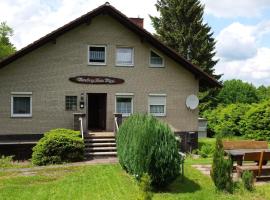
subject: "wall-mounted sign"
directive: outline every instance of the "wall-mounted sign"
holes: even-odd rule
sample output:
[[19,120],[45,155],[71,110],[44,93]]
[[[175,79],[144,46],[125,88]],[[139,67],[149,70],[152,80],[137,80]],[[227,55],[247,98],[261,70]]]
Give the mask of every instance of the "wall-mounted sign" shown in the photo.
[[77,77],[73,77],[69,78],[69,80],[76,83],[87,84],[120,84],[124,83],[124,80],[122,79],[112,77],[98,76],[75,76]]

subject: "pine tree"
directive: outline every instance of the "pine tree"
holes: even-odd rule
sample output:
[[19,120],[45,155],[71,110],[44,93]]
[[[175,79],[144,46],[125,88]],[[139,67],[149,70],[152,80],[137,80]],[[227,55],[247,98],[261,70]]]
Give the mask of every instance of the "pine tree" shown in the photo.
[[150,16],[154,27],[157,33],[157,37],[170,47],[177,51],[181,55],[185,58],[190,61],[194,64],[201,67],[204,71],[218,79],[222,76],[220,75],[214,75],[214,66],[219,61],[214,59],[215,53],[215,41],[213,37],[213,33],[210,28],[207,24],[203,22],[204,7],[199,0],[158,0],[155,5],[157,9],[160,13],[160,17],[156,17]]

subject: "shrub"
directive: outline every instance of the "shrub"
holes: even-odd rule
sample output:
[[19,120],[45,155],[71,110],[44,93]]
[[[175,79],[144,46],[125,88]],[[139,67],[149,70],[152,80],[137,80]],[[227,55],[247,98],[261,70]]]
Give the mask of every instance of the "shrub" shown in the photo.
[[121,126],[117,135],[117,146],[119,161],[121,165],[127,172],[135,175],[140,179],[144,173],[148,173],[151,178],[153,186],[165,186],[175,179],[180,174],[180,163],[181,159],[178,150],[177,142],[173,133],[167,124],[160,122],[154,116],[140,115],[137,114],[127,118]]
[[67,129],[54,129],[44,134],[44,136],[33,149],[32,160],[33,164],[37,165],[58,164],[68,162],[80,161],[83,160],[84,149],[84,145],[83,141],[80,137],[79,132]]
[[151,200],[153,195],[151,191],[151,179],[149,175],[145,173],[146,174],[143,174],[141,178],[139,183],[139,187],[140,191],[139,196],[137,199],[138,200]]
[[208,129],[213,132],[217,134],[221,134],[227,136],[239,136],[241,135],[240,126],[241,128],[240,123],[246,112],[250,109],[250,105],[246,104],[231,104],[224,107],[225,106],[219,106],[215,109],[211,111],[208,111],[204,113],[204,117],[207,118],[208,122]]
[[252,139],[261,140],[266,140],[270,141],[270,100],[268,100],[258,104],[253,104],[250,110],[245,114],[240,123],[241,127],[241,130],[245,137]]
[[0,158],[0,168],[12,167],[10,166],[12,166],[13,156],[6,156],[2,155]]
[[213,155],[214,151],[214,147],[212,145],[208,144],[204,144],[199,150],[199,155],[204,158],[211,157]]
[[247,170],[243,172],[242,177],[242,181],[245,189],[250,190],[248,191],[252,191],[254,188],[254,177],[252,172]]
[[233,188],[232,173],[231,175],[232,169],[232,163],[230,159],[225,159],[224,156],[224,152],[223,147],[222,140],[220,135],[218,135],[216,139],[216,146],[213,158],[213,160],[211,172],[211,177],[215,185],[217,190],[221,191],[225,191],[231,193],[233,192]]

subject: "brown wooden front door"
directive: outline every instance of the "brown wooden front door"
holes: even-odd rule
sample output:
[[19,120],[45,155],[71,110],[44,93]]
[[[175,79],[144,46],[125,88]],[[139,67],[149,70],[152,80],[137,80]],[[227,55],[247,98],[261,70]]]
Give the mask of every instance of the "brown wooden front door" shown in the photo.
[[107,94],[105,93],[89,93],[88,96],[88,129],[90,130],[101,131],[106,130],[106,114],[107,98]]

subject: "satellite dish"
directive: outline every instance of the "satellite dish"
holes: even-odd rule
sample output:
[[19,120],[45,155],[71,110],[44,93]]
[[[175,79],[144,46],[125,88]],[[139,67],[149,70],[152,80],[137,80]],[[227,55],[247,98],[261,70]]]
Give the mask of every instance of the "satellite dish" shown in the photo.
[[198,106],[199,104],[199,100],[197,96],[193,94],[191,95],[189,95],[186,100],[186,105],[188,109],[195,110]]

